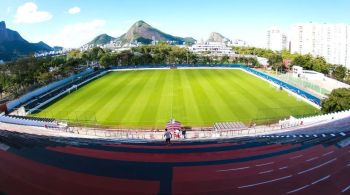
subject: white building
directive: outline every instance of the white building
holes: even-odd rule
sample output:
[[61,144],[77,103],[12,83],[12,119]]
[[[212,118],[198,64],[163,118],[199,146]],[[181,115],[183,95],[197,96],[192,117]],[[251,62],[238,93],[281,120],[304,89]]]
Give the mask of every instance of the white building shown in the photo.
[[310,54],[314,56],[321,56],[325,58],[327,62],[334,64],[340,64],[346,66],[350,69],[350,26],[346,24],[328,24],[306,23],[300,23],[292,26],[291,35],[291,52],[294,53],[306,54]]
[[280,29],[274,28],[272,28],[267,31],[267,48],[272,50],[275,51],[281,51],[289,48],[288,47],[287,37]]
[[199,43],[195,44],[190,47],[189,46],[189,50],[195,53],[205,53],[213,55],[227,55],[234,54],[234,53],[232,49],[233,48],[227,47],[225,43],[217,42],[208,42],[204,43]]
[[347,84],[328,77],[321,73],[314,71],[308,70],[304,70],[302,67],[298,66],[293,66],[292,71],[292,76],[295,77],[302,79],[304,81],[306,81],[314,84],[315,85],[322,86],[322,88],[324,88],[330,91],[331,91],[338,88],[350,88],[350,85]]
[[268,60],[269,61],[267,58],[259,57],[257,56],[256,58],[259,64],[265,67],[267,67],[269,64]]
[[239,39],[235,39],[237,40],[234,40],[228,43],[228,46],[241,47],[247,47],[249,46],[247,42],[243,40]]

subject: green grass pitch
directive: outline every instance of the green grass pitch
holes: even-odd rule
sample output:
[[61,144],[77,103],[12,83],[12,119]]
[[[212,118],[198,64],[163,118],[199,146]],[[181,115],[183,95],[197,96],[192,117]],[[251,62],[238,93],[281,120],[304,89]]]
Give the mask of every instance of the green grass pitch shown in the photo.
[[175,69],[171,70],[144,70],[117,72],[111,72],[101,78],[90,83],[50,105],[34,115],[42,117],[50,117],[67,120],[72,122],[87,123],[112,126],[144,128],[163,128],[171,117],[189,126],[211,126],[216,122],[240,121],[247,123],[282,119],[291,115],[295,116],[308,115],[318,113],[317,109],[289,94],[274,87],[266,81],[239,70],[197,69]]

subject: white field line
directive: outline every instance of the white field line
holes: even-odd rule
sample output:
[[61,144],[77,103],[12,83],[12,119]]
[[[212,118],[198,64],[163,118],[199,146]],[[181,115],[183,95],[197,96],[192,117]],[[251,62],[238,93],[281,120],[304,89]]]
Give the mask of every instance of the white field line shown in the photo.
[[295,156],[290,158],[291,160],[296,159],[304,156],[302,155],[297,155],[299,156]]
[[269,165],[272,164],[274,164],[274,162],[267,162],[269,163],[260,164],[254,165],[258,167]]
[[271,170],[264,171],[257,173],[260,174],[264,174],[269,173],[275,171],[273,169]]
[[317,180],[311,183],[311,185],[314,185],[320,182],[329,178],[331,176],[329,175],[328,175],[324,177],[319,179],[320,180]]
[[326,156],[330,154],[334,153],[334,151],[329,151],[331,152],[328,152],[322,155],[322,156]]
[[247,169],[251,168],[248,166],[245,167],[234,168],[230,169],[218,170],[215,172],[222,172],[235,171]]
[[308,162],[318,159],[320,157],[312,157],[314,158],[307,159],[306,162]]
[[292,193],[297,192],[306,188],[312,185],[314,185],[329,178],[331,176],[329,175],[326,176],[321,178],[315,181],[310,184],[308,184],[304,186],[298,188],[290,191],[285,194],[289,194]]
[[350,189],[350,184],[348,187],[344,188],[341,192],[343,193]]
[[288,192],[286,193],[288,194],[292,193],[297,192],[310,186],[308,185],[306,185],[304,186]]
[[331,163],[337,160],[337,158],[335,158],[326,162],[311,168],[305,170],[298,173],[298,175],[303,174],[307,172],[311,171],[315,169],[317,169],[321,167]]
[[291,175],[287,175],[289,176],[286,176],[274,179],[261,182],[248,185],[240,186],[238,187],[239,189],[252,187],[265,184],[270,183],[277,181],[278,181],[290,178],[291,177],[293,176]]

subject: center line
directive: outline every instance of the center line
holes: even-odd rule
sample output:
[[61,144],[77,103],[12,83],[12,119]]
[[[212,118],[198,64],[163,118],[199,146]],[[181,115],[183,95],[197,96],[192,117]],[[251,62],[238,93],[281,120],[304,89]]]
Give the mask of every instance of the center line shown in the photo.
[[249,166],[245,167],[235,168],[232,169],[218,170],[215,172],[222,172],[233,171],[242,170],[250,168]]
[[293,193],[299,191],[308,187],[310,186],[308,185],[306,185],[304,186],[291,191],[287,192],[287,194]]
[[293,176],[291,175],[287,175],[289,176],[285,176],[280,178],[275,179],[262,182],[248,185],[242,186],[237,187],[240,188],[245,188],[252,187],[265,184],[270,183],[277,181],[278,181],[290,178],[291,177]]
[[302,157],[304,155],[300,155],[292,157],[289,159],[296,159]]
[[335,161],[337,158],[335,158],[333,159],[328,161],[324,163],[308,169],[300,172],[299,171],[298,175],[308,172],[321,167],[325,165],[329,164]]
[[274,164],[274,162],[268,162],[270,163],[259,164],[254,166],[261,167],[259,166],[264,166],[272,164]]

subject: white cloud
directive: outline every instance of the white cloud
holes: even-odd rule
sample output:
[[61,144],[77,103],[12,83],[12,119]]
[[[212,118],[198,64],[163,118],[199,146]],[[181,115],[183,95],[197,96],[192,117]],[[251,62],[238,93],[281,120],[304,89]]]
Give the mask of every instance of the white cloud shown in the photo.
[[11,7],[7,7],[7,13],[10,13],[11,11]]
[[51,35],[46,37],[44,37],[44,41],[50,44],[51,45],[58,46],[62,46],[68,48],[76,48],[81,46],[92,40],[94,37],[102,33],[103,33],[103,27],[105,26],[106,22],[105,20],[101,20],[98,19],[87,22],[72,24],[64,26],[62,30],[56,34]]
[[52,16],[49,12],[41,11],[38,10],[38,6],[34,3],[32,2],[28,2],[18,7],[16,13],[14,22],[17,23],[38,23],[50,20],[52,17]]
[[76,14],[80,13],[81,9],[78,7],[73,7],[69,9],[68,12],[68,13],[73,15]]

